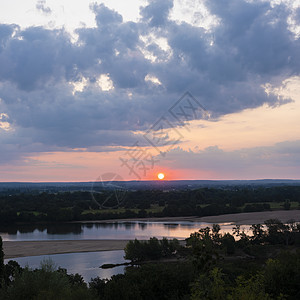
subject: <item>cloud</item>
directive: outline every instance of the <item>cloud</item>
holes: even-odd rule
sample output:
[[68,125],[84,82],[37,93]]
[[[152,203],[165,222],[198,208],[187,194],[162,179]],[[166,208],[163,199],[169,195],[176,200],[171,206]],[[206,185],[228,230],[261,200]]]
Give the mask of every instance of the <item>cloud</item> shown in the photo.
[[170,12],[170,11],[173,7],[173,0],[167,0],[163,1],[157,0],[150,0],[148,5],[144,7],[141,8],[141,15],[143,16],[143,20],[147,22],[149,22],[150,27],[157,27],[164,26],[168,21],[168,16]]
[[[183,22],[179,23],[171,20],[169,14],[174,1],[150,1],[147,6],[141,8],[141,19],[136,22],[125,22],[119,13],[101,4],[91,6],[96,22],[96,27],[76,29],[77,41],[72,41],[70,34],[63,29],[48,29],[41,27],[21,28],[17,25],[0,24],[0,113],[6,114],[14,131],[14,141],[6,135],[3,139],[2,147],[25,147],[26,143],[42,145],[41,149],[90,147],[103,146],[128,146],[135,138],[134,132],[146,130],[179,99],[187,89],[216,117],[248,108],[258,107],[265,103],[272,105],[288,102],[272,93],[267,94],[263,86],[268,83],[276,87],[289,77],[299,75],[300,42],[290,30],[287,20],[294,11],[287,4],[272,5],[266,2],[234,0],[229,1],[205,1],[208,10],[219,19],[218,24],[209,30]],[[100,77],[104,75],[109,83],[109,89],[99,86]],[[48,12],[45,2],[38,1],[39,9]],[[154,84],[150,77],[155,79],[161,84]],[[82,88],[73,88],[80,83]]]
[[298,7],[295,12],[295,18],[298,23],[299,26],[300,22],[300,7]]
[[4,82],[7,81],[17,85],[16,92],[29,91],[40,89],[44,89],[50,81],[54,81],[58,82],[63,79],[70,80],[76,76],[76,72],[73,59],[76,55],[76,50],[70,41],[69,35],[63,30],[48,30],[41,27],[32,27],[22,30],[14,25],[10,25],[3,28],[0,32],[7,33],[9,28],[11,36],[6,38],[2,43],[2,50],[0,54],[0,81]]
[[96,20],[98,27],[101,27],[102,25],[107,26],[108,24],[112,25],[115,24],[119,24],[123,22],[123,19],[121,15],[115,11],[108,8],[103,4],[97,5],[98,4],[93,4],[91,7],[96,16]]
[[[262,178],[299,178],[300,174],[300,155],[299,151],[300,145],[300,140],[294,141],[287,141],[276,144],[272,146],[247,148],[233,151],[225,151],[216,146],[207,147],[203,150],[184,150],[179,147],[173,149],[165,155],[164,164],[170,168],[179,169],[186,169],[198,171],[204,171],[218,178],[230,178],[234,179],[243,178],[256,178],[259,176]],[[175,161],[177,165],[173,165]]]
[[48,15],[52,13],[52,11],[49,6],[48,8],[46,5],[46,1],[44,0],[38,0],[36,5],[36,9],[39,11],[40,11],[45,14]]

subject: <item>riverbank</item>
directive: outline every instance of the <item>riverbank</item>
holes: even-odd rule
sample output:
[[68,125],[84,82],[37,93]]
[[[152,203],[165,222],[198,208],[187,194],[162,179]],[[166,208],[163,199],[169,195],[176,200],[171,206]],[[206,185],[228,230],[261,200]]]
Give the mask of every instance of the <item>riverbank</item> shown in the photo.
[[59,254],[67,253],[88,252],[104,251],[115,250],[123,250],[128,242],[128,240],[65,240],[57,240],[53,241],[3,241],[4,258],[6,259],[19,257],[32,256],[42,255]]
[[91,221],[79,221],[75,223],[82,223],[86,224],[93,223],[101,223],[124,222],[133,222],[137,221],[144,222],[185,222],[183,221],[191,222],[219,223],[217,224],[225,223],[230,223],[238,225],[249,225],[261,223],[264,223],[265,220],[277,218],[283,222],[286,222],[292,219],[296,221],[300,221],[300,210],[276,210],[272,211],[254,212],[245,213],[229,214],[214,216],[199,217],[195,216],[183,217],[173,217],[151,218],[142,218],[120,219],[99,220]]

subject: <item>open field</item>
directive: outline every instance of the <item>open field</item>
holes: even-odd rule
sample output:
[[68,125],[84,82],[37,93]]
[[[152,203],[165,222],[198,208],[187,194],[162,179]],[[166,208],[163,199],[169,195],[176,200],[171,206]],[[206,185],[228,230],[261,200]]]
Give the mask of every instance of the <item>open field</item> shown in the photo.
[[[264,202],[262,203],[258,203],[260,204],[269,204],[271,209],[274,210],[279,210],[284,208],[284,202]],[[299,207],[299,203],[294,201],[293,201],[289,203],[291,204],[290,209],[297,209]],[[253,203],[249,202],[251,203],[245,203],[245,205],[240,208],[244,209],[247,205],[250,205],[257,204],[257,203]]]
[[[121,207],[122,208],[108,209],[94,209],[84,210],[82,214],[84,215],[90,213],[94,214],[99,213],[125,213],[127,209],[128,210],[137,213],[141,210],[137,208],[132,208],[128,209]],[[151,205],[151,207],[144,210],[148,213],[150,212],[153,213],[159,213],[163,211],[164,207],[164,206],[155,205]]]

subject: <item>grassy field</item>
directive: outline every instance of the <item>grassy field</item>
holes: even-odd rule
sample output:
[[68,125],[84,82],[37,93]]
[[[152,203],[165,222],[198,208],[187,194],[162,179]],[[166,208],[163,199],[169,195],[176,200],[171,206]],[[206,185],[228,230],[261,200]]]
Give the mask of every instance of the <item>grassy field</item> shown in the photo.
[[[90,210],[86,210],[81,214],[85,215],[83,214],[94,213],[92,214],[101,213],[123,213],[128,209],[122,208],[116,208],[114,209],[104,209]],[[165,208],[163,206],[153,205],[151,205],[151,207],[144,210],[148,213],[150,212],[154,213],[163,212],[161,211]],[[141,210],[140,209],[134,208],[130,209],[129,210],[134,212],[137,213]]]
[[[84,215],[92,213],[93,214],[100,213],[113,213],[117,214],[121,213],[125,213],[126,210],[129,210],[133,212],[137,213],[141,210],[137,208],[126,209],[126,208],[119,207],[121,208],[101,209],[97,209],[85,210],[81,213]],[[158,213],[163,211],[164,207],[165,206],[160,206],[156,204],[157,205],[151,205],[151,207],[144,210],[148,213]],[[284,210],[284,205],[283,207],[284,202],[266,202],[268,203],[265,203],[270,205],[271,210]],[[290,209],[296,209],[300,206],[298,202],[290,202],[291,206]],[[37,211],[31,211],[29,212],[33,214],[37,216],[44,213],[42,213]],[[246,205],[256,204],[254,203],[246,203],[245,205],[240,208],[244,209]],[[197,205],[202,208],[208,206],[208,204],[203,204],[201,205]],[[21,211],[16,214],[20,215]],[[71,209],[73,208],[69,208],[67,209]],[[259,203],[262,204],[264,203]]]
[[[128,209],[122,208],[116,208],[112,209],[105,209],[87,210],[83,211],[82,215],[90,213],[94,214],[99,213],[123,213]],[[155,213],[162,212],[165,206],[151,205],[151,207],[144,210],[148,213],[150,212]],[[265,204],[269,204],[271,209],[273,210],[277,210],[284,209],[283,204],[285,203],[283,202],[269,202]],[[291,205],[290,209],[297,209],[300,203],[296,202],[291,202],[290,201]],[[140,209],[134,208],[130,209],[129,210],[134,212],[137,213],[141,210]],[[246,205],[256,204],[254,203],[246,203],[245,205],[240,208],[244,209]],[[202,205],[198,205],[202,208],[208,206],[208,204],[204,204]],[[262,204],[264,203],[259,203]]]
[[[41,215],[39,214],[44,214],[44,213],[36,211],[26,211],[26,213],[30,213],[36,216]],[[21,213],[22,212],[17,212],[18,217]]]

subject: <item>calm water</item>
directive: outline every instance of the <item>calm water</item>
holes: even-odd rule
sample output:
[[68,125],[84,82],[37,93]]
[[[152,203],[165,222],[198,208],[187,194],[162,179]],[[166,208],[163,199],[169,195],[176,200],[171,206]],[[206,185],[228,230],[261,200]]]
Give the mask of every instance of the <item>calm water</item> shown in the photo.
[[[200,229],[209,226],[213,225],[209,223],[197,222],[148,222],[136,221],[134,222],[123,222],[90,224],[70,224],[48,225],[26,225],[18,226],[0,227],[0,234],[4,241],[22,241],[55,240],[74,240],[97,239],[148,239],[154,236],[158,238],[166,237],[169,238],[186,239],[192,233]],[[124,263],[124,250],[118,251],[111,251],[61,254],[51,255],[14,258],[23,268],[26,264],[32,268],[38,268],[42,260],[46,258],[51,258],[56,265],[67,269],[69,273],[78,273],[82,275],[87,283],[92,278],[98,276],[102,278],[109,278],[113,275],[123,273],[125,268],[122,266],[111,269],[101,269],[98,267],[105,263]],[[220,224],[222,232],[231,232],[233,226],[229,223]],[[250,228],[246,224],[244,228]]]
[[[115,251],[90,252],[86,253],[76,253],[62,254],[50,255],[36,256],[17,258],[12,259],[16,261],[23,267],[28,266],[33,269],[40,267],[40,262],[44,260],[50,258],[56,265],[61,267],[67,269],[68,273],[77,273],[81,274],[86,282],[89,282],[91,278],[94,278],[98,276],[102,278],[109,278],[113,275],[120,274],[124,273],[124,266],[120,266],[115,268],[109,269],[103,269],[99,268],[102,264],[109,263],[121,263],[126,262],[123,257],[125,252],[122,250]],[[5,259],[6,264],[10,259]]]
[[[134,222],[121,222],[109,223],[87,224],[70,224],[48,225],[26,225],[18,226],[0,227],[0,234],[4,241],[16,241],[51,240],[74,240],[97,239],[148,239],[154,236],[158,238],[166,237],[169,238],[185,239],[192,233],[212,224],[200,222],[146,222],[136,221]],[[222,231],[230,232],[232,228],[231,223],[226,223],[220,224]]]

